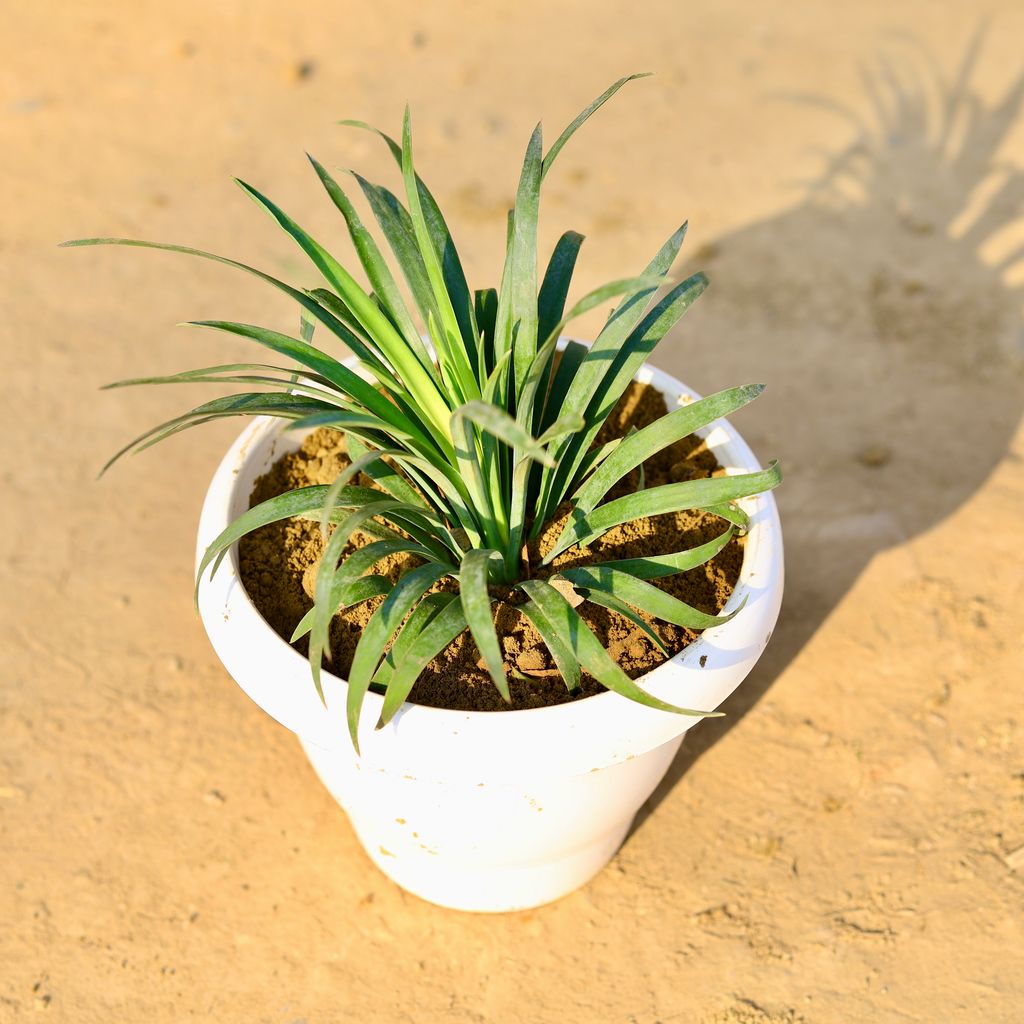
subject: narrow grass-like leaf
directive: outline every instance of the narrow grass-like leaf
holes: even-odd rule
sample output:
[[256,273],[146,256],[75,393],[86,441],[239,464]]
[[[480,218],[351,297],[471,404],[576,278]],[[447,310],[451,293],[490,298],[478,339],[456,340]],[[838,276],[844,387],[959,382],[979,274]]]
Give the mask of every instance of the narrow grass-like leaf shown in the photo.
[[574,495],[575,507],[584,513],[591,511],[616,482],[661,450],[737,410],[758,396],[764,390],[764,385],[754,384],[725,390],[676,409],[620,441],[614,451],[589,477]]
[[556,325],[562,318],[570,284],[579,252],[584,239],[583,235],[571,230],[564,233],[557,242],[546,269],[538,297],[538,338],[545,338],[554,330]]
[[[211,543],[204,554],[196,571],[197,588],[204,571],[221,553],[226,551],[242,537],[263,526],[289,518],[298,517],[309,519],[319,517],[328,488],[325,484],[294,489],[269,499],[245,511],[228,525]],[[338,496],[338,508],[353,508],[365,504],[368,496],[379,499],[380,493],[363,488],[348,488]]]
[[[399,456],[406,454],[401,449],[377,450],[377,458],[361,462],[361,469],[386,491],[400,501],[410,505],[426,506],[422,496],[405,478],[380,457],[384,455]],[[351,435],[346,438],[349,458],[362,459],[372,451],[357,437]]]
[[109,459],[100,471],[100,476],[106,473],[113,464],[133,449],[140,451],[183,429],[220,418],[236,416],[271,415],[287,419],[296,419],[313,413],[336,412],[329,404],[300,395],[253,392],[231,395],[209,401],[175,418],[150,429],[124,446]]
[[572,136],[590,117],[595,112],[623,86],[632,80],[651,76],[651,72],[637,73],[621,78],[606,90],[578,115],[573,120],[563,131],[544,158],[543,162],[542,177],[546,175],[558,154]]
[[720,713],[691,710],[667,703],[646,692],[630,679],[604,648],[577,612],[561,594],[545,580],[536,579],[522,582],[518,585],[533,601],[536,607],[534,613],[543,616],[551,630],[557,633],[572,655],[585,671],[608,689],[651,708],[691,716],[718,717]]
[[563,411],[568,391],[578,370],[589,350],[588,346],[570,340],[560,353],[560,357],[548,390],[547,396],[543,403],[544,410],[539,429],[546,429]]
[[[258,363],[234,363],[198,368],[173,374],[123,379],[103,385],[99,390],[108,390],[141,385],[204,382],[240,383],[247,380],[262,379],[277,381],[281,377],[269,375],[295,375],[294,368]],[[339,394],[329,390],[332,386],[329,380],[316,373],[306,373],[301,376],[305,381],[315,384],[323,390],[327,390],[333,400],[339,400]]]
[[[195,256],[244,271],[271,285],[290,297],[315,319],[320,322],[356,351],[361,343],[339,319],[308,295],[263,272],[237,261],[201,250],[177,245],[122,238],[89,238],[73,240],[61,243],[61,247],[75,247],[105,245],[136,247]],[[282,348],[270,343],[270,336],[289,341],[299,348],[312,349],[309,345],[286,336],[239,324],[231,324],[221,321],[197,321],[188,326],[203,326],[226,330],[248,337],[282,353]],[[372,386],[361,380],[346,367],[332,360],[335,375],[350,381],[350,387],[372,392]],[[310,365],[306,358],[296,354],[292,357],[304,365]],[[369,409],[374,409],[373,400],[360,399]],[[383,396],[377,395],[377,400],[384,401]],[[325,376],[332,376],[321,369]],[[352,393],[346,386],[346,393]]]
[[[456,370],[464,393],[469,394],[479,386],[473,366],[475,359],[475,341],[470,348],[466,345],[445,280],[444,271],[425,216],[419,181],[413,166],[410,111],[407,106],[404,117],[401,156],[401,165],[409,213],[415,235],[440,316],[435,344],[439,357],[443,348]],[[469,301],[467,288],[464,300],[468,311]]]
[[463,405],[452,413],[453,429],[456,420],[463,419],[470,421],[484,431],[509,445],[522,451],[523,457],[533,459],[546,465],[554,466],[551,455],[542,448],[536,439],[510,416],[497,406],[479,401],[473,401]]
[[651,625],[644,620],[639,613],[624,600],[611,591],[607,592],[597,588],[589,588],[582,586],[577,586],[575,591],[586,600],[614,612],[630,621],[646,635],[654,646],[667,658],[672,656],[661,639]]
[[[387,424],[403,433],[416,438],[429,450],[437,446],[420,425],[412,421],[392,402],[346,366],[307,343],[277,332],[256,326],[219,320],[190,321],[186,326],[212,329],[247,338],[320,374],[332,383],[345,395],[353,399]],[[317,303],[312,303],[327,316],[332,315]]]
[[[333,613],[376,594],[371,590],[364,592],[355,586],[362,580],[384,580],[388,584],[384,592],[391,589],[392,582],[381,576],[364,576],[367,571],[389,555],[408,554],[428,561],[433,560],[433,554],[423,547],[405,539],[393,540],[384,539],[372,542],[355,550],[339,564],[334,575],[329,603]],[[291,642],[305,635],[312,626],[314,609],[310,609],[297,626],[291,638]]]
[[453,414],[451,434],[455,445],[455,456],[460,474],[468,490],[472,504],[478,512],[480,527],[488,547],[493,547],[500,542],[500,526],[492,501],[484,466],[481,461],[481,456],[471,422],[467,417]]
[[702,509],[773,489],[782,479],[777,462],[772,462],[767,469],[754,472],[667,484],[616,499],[598,507],[588,514],[574,512],[554,547],[543,560],[547,564],[557,555],[576,544],[586,544],[613,527],[634,520],[691,509]]
[[430,662],[467,628],[467,622],[461,602],[452,601],[432,619],[409,646],[402,662],[388,684],[380,717],[376,728],[381,728],[389,723],[409,695],[417,679]]
[[521,388],[536,354],[538,317],[536,245],[541,173],[542,132],[539,123],[530,138],[517,192],[506,256],[499,294],[495,333],[495,358],[499,359],[508,351],[513,351],[512,364],[516,395]]
[[504,662],[493,619],[490,595],[488,589],[489,564],[493,558],[500,560],[500,553],[494,550],[479,549],[466,552],[462,561],[459,574],[460,595],[466,620],[492,680],[506,703],[511,700],[504,668]]
[[[674,287],[660,300],[626,339],[607,370],[602,374],[587,409],[586,417],[593,431],[598,424],[603,424],[624,392],[666,333],[675,325],[706,287],[708,278],[702,273],[697,273]],[[573,443],[579,446],[586,434],[582,434]]]
[[362,704],[372,678],[383,657],[385,647],[415,604],[443,577],[454,570],[451,566],[429,564],[411,570],[402,576],[364,628],[357,645],[348,679],[347,720],[351,738],[358,753],[358,723]]
[[[332,588],[332,599],[337,598],[334,604],[336,614],[338,610],[351,607],[370,599],[386,595],[393,587],[392,581],[382,575],[367,575],[348,582],[343,586]],[[316,613],[315,605],[307,611],[295,628],[289,642],[294,643],[308,634],[311,630]]]
[[[603,421],[589,414],[592,399],[615,364],[628,339],[643,317],[655,290],[653,287],[627,297],[614,311],[595,341],[586,351],[568,383],[555,415],[570,411],[585,414],[589,427],[576,438],[567,438],[554,450],[559,469],[544,474],[535,531],[540,529],[569,490],[574,475],[597,434]],[[664,277],[671,268],[685,237],[687,226],[685,222],[666,242],[644,270],[643,276]],[[552,389],[554,393],[561,374],[557,374]],[[553,407],[553,399],[549,396],[548,409]],[[569,350],[563,353],[563,365]]]
[[[457,320],[463,332],[463,339],[468,349],[473,344],[472,329],[472,301],[464,272],[453,239],[440,209],[429,189],[417,174],[415,178],[419,200],[427,230],[435,251],[440,255],[445,290],[450,299]],[[370,131],[380,137],[387,145],[399,168],[403,169],[403,148],[394,140],[386,134],[364,122],[353,120],[342,120],[340,124]]]
[[479,332],[479,373],[483,379],[495,369],[494,341],[498,301],[497,289],[489,288],[474,292],[474,312]]
[[[597,343],[586,356],[572,383],[566,402],[567,408],[574,409],[581,400],[586,400],[587,429],[569,439],[557,454],[561,459],[552,487],[546,496],[545,510],[553,509],[574,486],[581,463],[601,427],[636,374],[665,334],[679,319],[704,289],[707,281],[703,274],[697,274],[673,288],[623,341],[615,354],[602,345],[596,356]],[[589,381],[590,390],[584,394],[579,389]],[[616,320],[617,312],[610,323]]]
[[[355,549],[337,568],[331,586],[331,598],[329,604],[335,614],[340,609],[377,596],[376,587],[362,588],[356,586],[362,581],[384,581],[387,585],[382,593],[389,591],[393,585],[385,576],[363,574],[389,555],[406,554],[430,561],[434,560],[434,554],[420,545],[403,539],[375,541],[365,547]],[[292,636],[292,643],[307,634],[312,627],[314,608],[310,608],[302,617]]]
[[595,568],[606,568],[618,570],[640,579],[656,579],[687,571],[706,563],[721,551],[736,533],[735,527],[731,525],[714,540],[687,550],[670,554],[646,556],[635,558],[592,563]]
[[[659,278],[644,276],[637,278],[614,281],[594,289],[577,302],[568,313],[561,317],[548,334],[532,360],[527,374],[520,387],[517,421],[524,426],[532,426],[539,418],[536,413],[535,403],[539,394],[543,393],[544,382],[555,352],[560,333],[568,322],[616,296],[634,294],[646,288],[657,285]],[[583,429],[584,418],[581,410],[568,410],[562,422],[579,422],[580,426],[571,432],[576,433]]]
[[580,664],[569,646],[552,624],[548,621],[537,602],[529,600],[519,609],[529,620],[540,635],[552,658],[569,692],[574,693],[579,689],[581,682],[581,673]]
[[[391,454],[391,450],[374,450],[366,452],[351,460],[348,465],[343,468],[335,479],[328,487],[324,502],[324,508],[321,520],[321,533],[326,537],[330,516],[336,497],[348,483],[352,479],[367,467],[378,461],[382,455]],[[416,504],[411,503],[406,507],[415,508]]]
[[[323,653],[328,650],[329,627],[335,611],[331,598],[340,559],[353,533],[365,523],[377,517],[396,510],[401,504],[393,499],[388,498],[370,502],[350,513],[337,527],[326,543],[316,574],[313,618],[310,633],[309,654],[314,682],[322,701],[323,695],[320,677],[320,670]],[[334,499],[330,487],[325,497],[325,502]]]
[[370,687],[379,692],[385,692],[396,670],[404,661],[412,644],[428,624],[453,601],[457,599],[457,595],[446,592],[427,593],[416,606],[403,624],[395,639],[375,673]]
[[354,246],[374,291],[416,355],[429,371],[431,365],[429,357],[393,277],[372,235],[366,230],[353,205],[337,182],[315,158],[309,156],[310,161],[332,201],[344,217]]
[[590,591],[601,591],[656,618],[693,630],[701,630],[722,624],[730,620],[737,612],[717,616],[705,613],[676,598],[655,586],[619,570],[599,565],[590,565],[562,571],[558,576],[569,581],[574,587]]
[[237,384],[256,386],[303,396],[340,409],[350,408],[350,404],[327,382],[313,382],[310,376],[297,374],[293,371],[281,370],[282,376],[253,373],[230,373],[231,367],[219,366],[203,370],[198,370],[156,377],[127,379],[103,386],[100,390],[109,390],[132,386],[204,383],[224,385]]
[[284,229],[307,254],[315,265],[352,311],[388,361],[400,373],[410,392],[415,393],[434,425],[443,431],[447,429],[447,405],[436,383],[417,358],[409,344],[394,328],[391,323],[350,274],[318,243],[272,201],[247,183],[236,178],[238,185]]
[[371,183],[356,172],[352,172],[369,204],[376,220],[396,259],[425,325],[431,313],[440,322],[440,313],[416,238],[411,216],[395,195],[385,187]]

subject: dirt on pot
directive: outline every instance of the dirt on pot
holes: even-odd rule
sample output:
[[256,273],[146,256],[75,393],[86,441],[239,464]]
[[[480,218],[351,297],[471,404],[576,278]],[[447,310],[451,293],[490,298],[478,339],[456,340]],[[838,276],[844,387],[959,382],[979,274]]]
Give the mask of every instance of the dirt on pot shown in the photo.
[[[495,602],[495,621],[504,652],[513,703],[507,705],[497,693],[467,630],[425,669],[410,694],[411,702],[453,709],[495,711],[558,704],[596,694],[605,688],[586,674],[578,691],[570,695],[537,631],[516,606],[523,597],[512,591]],[[287,641],[309,607],[323,542],[318,522],[297,519],[268,525],[242,539],[239,546],[240,573],[244,585],[265,620]],[[555,558],[553,567],[674,552],[714,539],[726,527],[719,518],[696,511],[658,516],[618,526],[584,548],[575,547]],[[255,484],[250,500],[251,506],[296,487],[331,483],[349,462],[343,434],[323,428],[307,436],[299,450],[281,456]],[[652,582],[665,591],[709,614],[721,611],[737,582],[742,561],[742,541],[734,539],[711,561],[696,569]],[[585,601],[576,609],[626,673],[635,679],[661,664],[666,658],[638,626],[616,613]],[[670,482],[714,475],[720,468],[714,456],[697,436],[671,445],[644,463],[642,471],[636,470],[609,492],[609,498]],[[595,443],[601,444],[652,422],[667,413],[664,397],[654,387],[633,383],[615,408]],[[324,666],[344,678],[364,626],[383,599],[377,598],[337,613],[332,621],[330,637],[332,660]],[[535,568],[558,535],[569,511],[562,507],[539,538],[527,545],[528,564]],[[645,617],[670,652],[676,653],[697,638],[695,632]],[[390,556],[373,570],[393,579],[418,561],[410,556]],[[369,542],[370,538],[357,533],[348,551]],[[309,653],[305,639],[294,644],[303,654]],[[454,589],[453,581],[442,581],[438,589]],[[370,478],[360,475],[358,484],[373,486]]]

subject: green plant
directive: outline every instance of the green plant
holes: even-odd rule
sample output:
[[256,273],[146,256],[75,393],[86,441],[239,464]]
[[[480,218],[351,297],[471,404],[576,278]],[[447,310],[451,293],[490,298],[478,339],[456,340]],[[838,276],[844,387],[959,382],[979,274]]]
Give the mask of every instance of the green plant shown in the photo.
[[[314,606],[295,633],[308,634],[312,676],[321,696],[320,668],[335,610],[375,597],[385,597],[361,636],[348,677],[348,721],[354,744],[361,704],[371,685],[385,692],[380,725],[396,714],[423,668],[468,626],[499,692],[510,699],[488,586],[517,586],[526,597],[521,610],[535,626],[571,691],[586,671],[610,689],[651,706],[685,714],[706,714],[666,704],[643,691],[616,665],[562,591],[567,582],[579,595],[642,622],[635,610],[697,630],[726,620],[693,609],[647,581],[696,567],[714,556],[748,520],[733,501],[774,487],[781,478],[776,465],[759,472],[663,485],[601,503],[615,483],[661,449],[743,406],[761,391],[759,384],[734,388],[674,410],[655,423],[601,447],[593,444],[605,419],[656,345],[703,290],[707,279],[698,273],[657,296],[683,241],[686,224],[673,233],[640,276],[605,284],[564,310],[582,236],[569,230],[558,240],[538,288],[537,229],[540,185],[572,133],[635,74],[615,83],[575,118],[544,155],[539,124],[530,138],[510,219],[500,288],[470,291],[445,219],[414,167],[409,111],[405,115],[401,144],[378,132],[401,169],[406,201],[353,173],[397,264],[430,341],[425,342],[390,267],[344,190],[319,162],[309,159],[346,224],[371,290],[364,289],[326,250],[273,202],[242,181],[237,182],[307,254],[330,287],[302,291],[241,263],[189,248],[123,239],[83,239],[65,245],[118,244],[192,254],[247,271],[282,291],[302,308],[300,338],[241,323],[208,320],[190,324],[243,336],[298,366],[232,364],[112,384],[208,382],[261,387],[214,400],[145,433],[112,457],[137,452],[191,426],[228,416],[267,415],[293,421],[295,428],[333,427],[345,432],[352,462],[333,485],[298,488],[247,510],[208,548],[198,571],[216,570],[238,538],[268,523],[297,516],[333,524],[317,575]],[[572,515],[545,561],[626,521],[686,509],[702,509],[721,517],[726,528],[713,543],[656,557],[607,562],[524,578],[520,551],[567,501]],[[557,342],[568,321],[614,298],[620,299],[592,346],[568,342],[559,359]],[[422,561],[393,583],[371,571],[382,558],[402,551]],[[312,343],[319,324],[357,357],[361,375]],[[348,541],[357,530],[376,539],[346,555]],[[446,576],[458,581],[458,594],[436,588]],[[352,483],[360,471],[375,480],[376,488]]]

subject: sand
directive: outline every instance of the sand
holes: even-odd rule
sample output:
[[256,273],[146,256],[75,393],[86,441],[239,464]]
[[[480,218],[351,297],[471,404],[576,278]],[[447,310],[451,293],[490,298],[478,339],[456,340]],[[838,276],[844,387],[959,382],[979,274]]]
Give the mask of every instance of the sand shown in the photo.
[[[1024,7],[998,1],[972,70],[958,74],[978,18],[967,3],[754,4],[566,3],[367,5],[36,2],[8,10],[0,38],[4,403],[0,740],[0,1019],[99,1022],[575,1022],[759,1024],[786,1022],[1016,1022],[1024,1015],[1024,760],[1021,717],[1024,478],[1021,234],[1024,100],[1018,87]],[[406,97],[415,100],[418,161],[450,217],[472,280],[491,284],[499,274],[504,215],[528,132],[541,114],[550,136],[618,74],[644,68],[659,75],[632,86],[567,149],[548,182],[541,235],[546,249],[567,226],[586,233],[578,288],[638,271],[683,215],[692,223],[680,270],[707,269],[713,286],[659,350],[657,362],[701,391],[762,379],[769,391],[735,421],[762,456],[783,459],[788,578],[785,614],[763,663],[726,705],[727,718],[698,727],[613,864],[585,889],[548,908],[493,919],[444,912],[403,894],[374,869],[290,736],[249,703],[221,670],[191,609],[190,567],[197,508],[233,427],[204,428],[93,480],[106,454],[152,422],[210,394],[199,389],[96,393],[106,380],[246,357],[246,345],[173,329],[180,319],[223,316],[294,331],[294,312],[255,281],[193,261],[136,251],[56,250],[61,238],[119,233],[206,246],[312,285],[301,258],[229,180],[238,173],[338,244],[343,234],[301,153],[395,181],[375,140],[332,125],[345,116],[396,126]],[[929,60],[943,73],[950,104],[931,87]]]

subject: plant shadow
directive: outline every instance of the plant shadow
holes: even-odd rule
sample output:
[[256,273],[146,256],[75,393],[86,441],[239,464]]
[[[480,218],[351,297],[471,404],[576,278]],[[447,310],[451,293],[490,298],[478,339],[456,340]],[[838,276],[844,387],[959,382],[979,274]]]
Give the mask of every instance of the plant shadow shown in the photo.
[[1023,116],[1024,68],[997,103],[987,105],[972,87],[984,33],[979,29],[950,80],[912,39],[898,43],[903,60],[880,59],[862,77],[872,114],[870,122],[826,98],[801,96],[794,99],[842,115],[856,128],[854,140],[839,153],[825,154],[826,168],[799,204],[775,217],[727,235],[697,254],[714,284],[687,325],[687,345],[663,344],[658,357],[666,369],[702,390],[760,380],[769,388],[741,428],[757,452],[782,458],[787,477],[778,494],[787,548],[786,595],[778,628],[755,670],[724,705],[725,718],[704,721],[687,738],[663,781],[637,814],[631,838],[701,756],[742,720],[806,646],[877,553],[911,540],[953,514],[978,491],[1005,455],[1024,408],[1024,285],[1011,283],[1024,258],[1018,229],[1024,214],[1024,172],[1000,162],[999,146]]

